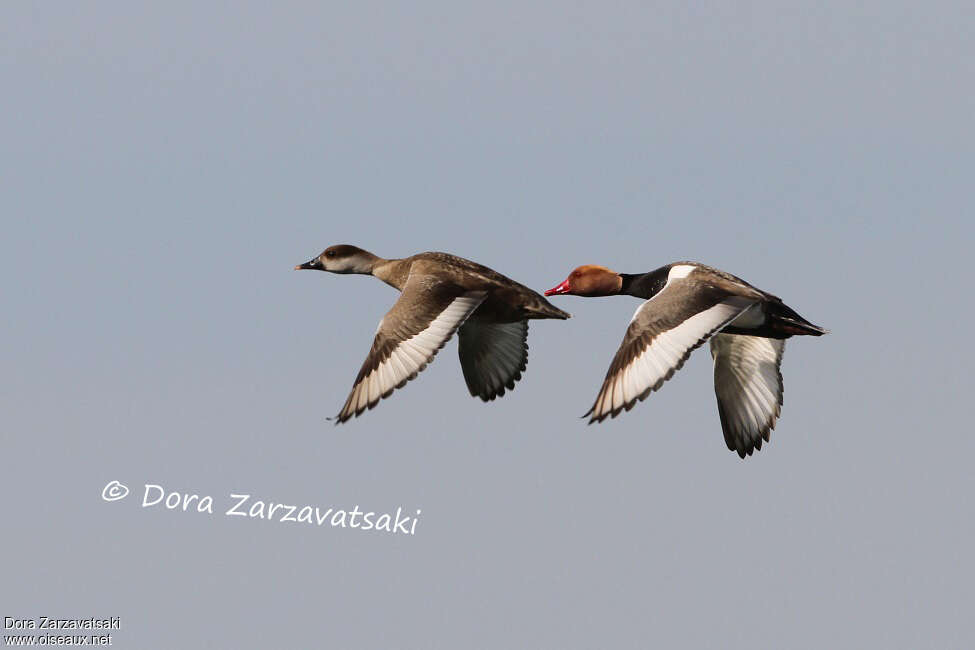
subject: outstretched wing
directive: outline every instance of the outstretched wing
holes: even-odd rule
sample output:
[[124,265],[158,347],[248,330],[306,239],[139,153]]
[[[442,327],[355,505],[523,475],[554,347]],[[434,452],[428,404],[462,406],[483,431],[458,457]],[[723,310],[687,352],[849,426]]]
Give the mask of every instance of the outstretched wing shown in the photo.
[[710,339],[710,347],[714,362],[714,383],[721,423],[727,447],[743,458],[762,448],[763,439],[766,443],[781,411],[784,388],[780,370],[785,344],[784,340],[720,333]]
[[511,323],[494,323],[484,322],[475,317],[467,320],[458,331],[460,361],[467,385],[472,396],[479,397],[486,402],[504,395],[506,389],[513,389],[527,365],[528,351],[527,339],[528,331],[528,320]]
[[428,274],[411,273],[399,299],[381,321],[369,353],[361,368],[343,408],[336,417],[337,423],[344,422],[370,408],[415,377],[426,367],[447,341],[487,296],[484,291],[468,291]]
[[693,274],[688,278],[679,277],[669,280],[663,289],[636,310],[621,344],[610,366],[594,405],[585,415],[590,416],[590,422],[600,422],[608,417],[615,417],[624,410],[628,410],[656,390],[680,368],[693,350],[755,303],[757,298],[736,295],[722,288],[693,281]]

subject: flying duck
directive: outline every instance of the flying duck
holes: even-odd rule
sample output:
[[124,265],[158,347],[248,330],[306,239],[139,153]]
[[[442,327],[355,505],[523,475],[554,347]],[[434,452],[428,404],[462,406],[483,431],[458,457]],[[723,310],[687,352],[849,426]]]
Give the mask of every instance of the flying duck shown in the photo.
[[447,253],[427,252],[400,259],[384,259],[353,245],[334,245],[295,269],[311,269],[335,273],[372,275],[402,292],[400,297],[380,322],[370,351],[336,420],[339,424],[369,409],[414,378],[425,368],[454,333],[458,332],[460,361],[469,392],[486,402],[504,395],[506,388],[512,390],[526,368],[528,319],[568,319],[570,315],[554,306],[536,292],[483,265]]
[[810,323],[776,297],[731,274],[694,262],[677,262],[643,274],[619,274],[603,266],[586,265],[575,268],[561,284],[545,292],[545,296],[558,295],[598,296],[627,295],[647,299],[635,312],[591,410],[586,413],[591,423],[617,416],[662,386],[684,363],[692,351],[709,339],[714,365],[714,381],[720,419],[727,447],[744,459],[767,442],[783,405],[783,383],[780,369],[786,338],[796,335],[822,336],[828,331]]

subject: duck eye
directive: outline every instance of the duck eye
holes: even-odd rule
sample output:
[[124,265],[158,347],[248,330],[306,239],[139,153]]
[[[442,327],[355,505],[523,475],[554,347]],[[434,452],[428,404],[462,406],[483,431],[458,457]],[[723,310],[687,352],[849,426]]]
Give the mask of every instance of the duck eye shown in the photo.
[[326,251],[325,255],[327,258],[331,258],[335,257],[335,252],[333,251]]

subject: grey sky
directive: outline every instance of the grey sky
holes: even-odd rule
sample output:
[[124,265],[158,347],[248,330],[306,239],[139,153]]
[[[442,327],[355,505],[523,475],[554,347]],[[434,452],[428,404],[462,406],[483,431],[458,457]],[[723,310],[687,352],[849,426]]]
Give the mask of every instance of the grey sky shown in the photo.
[[[115,647],[570,648],[864,648],[972,647],[974,543],[970,347],[960,328],[971,320],[974,21],[963,3],[636,3],[344,4],[102,4],[5,3],[0,10],[2,276],[3,556],[0,616],[122,616]],[[744,462],[724,447],[704,349],[656,395],[615,421],[587,428],[583,420],[637,300],[555,298],[572,320],[531,323],[529,369],[515,391],[489,406],[468,397],[452,342],[417,380],[359,420],[338,428],[323,420],[338,411],[394,292],[374,279],[293,272],[291,268],[333,243],[354,243],[388,258],[441,249],[480,261],[536,289],[549,288],[582,262],[638,273],[681,258],[711,263],[778,295],[831,336],[789,341],[784,361],[785,407],[770,445]],[[138,508],[143,483],[214,497],[218,510],[232,491],[299,504],[424,512],[415,536],[405,537]],[[112,478],[134,489],[126,500],[107,504],[98,495]]]

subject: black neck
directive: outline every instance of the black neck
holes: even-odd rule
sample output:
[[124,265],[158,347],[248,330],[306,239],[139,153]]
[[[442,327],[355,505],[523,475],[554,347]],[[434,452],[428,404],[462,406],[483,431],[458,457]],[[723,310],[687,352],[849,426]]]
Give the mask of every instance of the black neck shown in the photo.
[[652,272],[641,274],[619,274],[622,279],[622,284],[619,293],[647,299],[651,298],[659,292],[666,285],[669,269],[669,267],[665,267]]
[[619,275],[622,280],[621,286],[619,292],[621,294],[629,295],[632,287],[635,281],[642,277],[642,274],[628,274],[620,273]]

